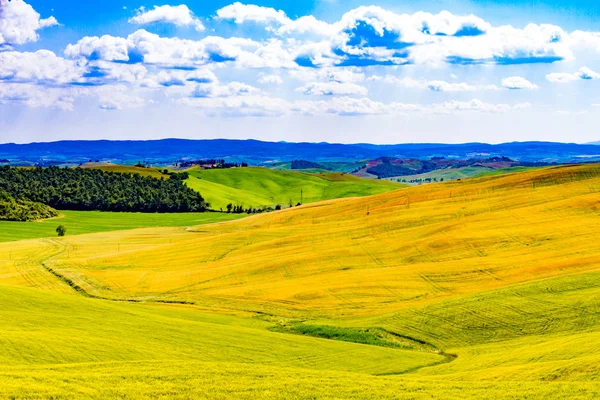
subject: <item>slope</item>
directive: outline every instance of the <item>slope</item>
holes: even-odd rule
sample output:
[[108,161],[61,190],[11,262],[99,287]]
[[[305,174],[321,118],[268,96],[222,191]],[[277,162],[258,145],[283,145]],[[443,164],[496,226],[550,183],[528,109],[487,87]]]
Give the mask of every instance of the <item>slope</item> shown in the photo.
[[187,181],[188,186],[201,193],[204,198],[216,209],[224,208],[230,203],[235,204],[241,204],[247,207],[269,206],[295,204],[300,202],[309,203],[324,200],[346,197],[365,196],[382,193],[403,187],[391,182],[361,179],[350,175],[341,173],[311,174],[300,172],[280,171],[263,168],[249,167],[251,168],[239,168],[204,170],[194,169],[188,170],[190,177]]
[[[590,244],[597,237],[595,204],[600,197],[599,165],[552,168],[505,176],[405,189],[373,197],[333,201],[194,230],[162,229],[117,232],[65,239],[64,246],[73,249],[68,260],[63,255],[52,260],[51,265],[67,274],[86,275],[90,292],[112,296],[151,296],[160,298],[189,300],[294,314],[297,310],[326,316],[374,314],[484,290],[490,290],[532,280],[590,270],[600,261],[600,253]],[[128,250],[117,253],[117,243],[126,243]],[[114,288],[109,282],[120,282]]]
[[[162,378],[179,390],[176,394],[190,397],[191,381],[226,388],[221,397],[268,397],[276,392],[280,397],[383,398],[592,398],[597,396],[600,359],[600,252],[595,244],[599,240],[600,164],[556,167],[465,181],[408,188],[371,197],[334,200],[220,224],[192,228],[155,228],[93,234],[54,240],[41,239],[0,245],[0,282],[5,285],[38,287],[47,291],[38,296],[84,296],[120,300],[110,307],[147,307],[158,302],[186,303],[160,308],[166,313],[180,313],[182,308],[207,311],[213,319],[224,313],[256,317],[236,324],[268,323],[259,327],[289,333],[326,331],[359,332],[369,329],[415,345],[406,356],[409,361],[417,354],[456,354],[454,361],[405,371],[402,377],[367,377],[329,367],[315,375],[307,370],[302,357],[281,369],[269,369],[274,363],[248,350],[248,358],[257,362],[251,369],[229,364],[227,338],[218,339],[226,346],[210,355],[227,364],[188,364],[201,378],[166,371],[171,364],[142,364],[134,370],[156,378],[153,389]],[[95,364],[88,373],[111,382],[136,382],[136,375],[125,366],[116,364],[112,374]],[[20,373],[0,372],[1,379],[59,381],[58,372],[25,368]],[[26,332],[25,326],[36,326],[45,333],[50,323],[42,320],[16,326],[14,332]],[[257,352],[271,352],[270,344],[251,342]],[[11,298],[19,298],[23,289],[6,288]],[[315,351],[305,356],[317,360],[323,352],[315,345]],[[107,304],[105,300],[80,298],[87,304]],[[255,382],[256,375],[271,377],[269,383]],[[256,333],[247,331],[237,336],[244,341]],[[398,349],[364,346],[395,354]],[[285,336],[290,340],[310,339],[296,334]],[[72,370],[61,368],[68,377],[75,376]],[[242,384],[229,383],[234,374]],[[9,309],[19,307],[5,299]],[[36,341],[28,338],[19,348]],[[220,378],[206,377],[209,370]]]

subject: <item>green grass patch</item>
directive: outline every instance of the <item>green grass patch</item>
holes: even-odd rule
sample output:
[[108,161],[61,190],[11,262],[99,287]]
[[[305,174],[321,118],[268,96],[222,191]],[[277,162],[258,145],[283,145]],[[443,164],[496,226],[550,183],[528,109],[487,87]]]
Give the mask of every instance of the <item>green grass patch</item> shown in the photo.
[[294,206],[300,202],[307,203],[338,198],[374,195],[401,188],[401,185],[390,182],[358,178],[349,174],[335,173],[325,173],[311,174],[303,172],[273,170],[265,168],[241,168],[206,170],[189,169],[190,178],[186,182],[189,187],[199,192],[211,205],[213,209],[225,208],[228,203],[241,204],[247,207],[272,206],[279,204],[286,206],[291,202]]
[[34,222],[24,222],[0,221],[0,242],[49,237],[57,236],[56,229],[58,225],[66,226],[68,236],[83,234],[150,227],[173,227],[201,225],[238,219],[246,215],[240,215],[215,213],[127,213],[84,211],[61,211],[61,217]]

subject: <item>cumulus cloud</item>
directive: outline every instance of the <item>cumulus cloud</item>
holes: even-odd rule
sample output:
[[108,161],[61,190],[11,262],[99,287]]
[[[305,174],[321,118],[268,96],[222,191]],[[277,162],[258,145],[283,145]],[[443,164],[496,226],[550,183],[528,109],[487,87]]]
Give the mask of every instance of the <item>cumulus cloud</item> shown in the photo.
[[168,38],[157,35],[141,29],[125,38],[106,36],[100,38],[94,37],[86,37],[67,47],[65,54],[69,57],[74,59],[82,57],[91,60],[117,61],[131,63],[138,63],[143,62],[149,64],[184,67],[226,63],[231,62],[242,68],[283,68],[296,66],[292,56],[283,46],[282,42],[276,39],[261,43],[245,38],[209,36],[200,40],[181,39],[176,37]]
[[23,0],[0,0],[0,45],[20,45],[29,42],[34,42],[38,40],[39,36],[37,31],[47,27],[58,25],[58,21],[53,16],[43,19],[40,18],[40,14],[34,10],[34,8]]
[[276,10],[273,8],[265,7],[254,5],[246,5],[239,2],[234,3],[222,8],[217,11],[217,18],[232,20],[237,24],[241,24],[247,21],[250,21],[264,23],[276,22],[280,24],[287,24],[290,20],[282,10]]
[[41,50],[34,52],[20,52],[12,51],[0,52],[0,81],[9,81],[15,83],[31,83],[62,84],[71,82],[79,78],[84,73],[85,68],[70,60],[67,60],[57,56],[53,52],[46,50]]
[[[242,24],[250,21],[265,25],[272,34],[268,39],[259,41],[248,38],[211,36],[198,40],[181,39],[176,37],[161,37],[141,29],[124,38],[110,36],[86,37],[66,48],[65,53],[70,58],[84,57],[90,60],[98,59],[131,63],[145,63],[176,66],[193,66],[217,64],[232,64],[240,68],[263,68],[297,70],[295,78],[307,82],[321,81],[358,82],[365,79],[363,69],[370,66],[399,66],[409,64],[440,66],[446,64],[461,65],[484,64],[506,65],[515,64],[550,63],[574,58],[574,50],[582,47],[600,50],[600,33],[576,31],[570,34],[558,26],[545,24],[530,24],[522,28],[510,26],[495,26],[474,15],[459,16],[446,11],[436,14],[420,12],[413,14],[399,14],[374,6],[356,8],[343,15],[338,21],[331,23],[320,21],[311,16],[291,19],[283,11],[270,8],[243,4],[238,2],[217,11],[217,19]],[[154,16],[161,15],[163,8],[156,7],[135,17],[139,22],[158,20]],[[348,77],[309,77],[318,74],[312,70],[344,70]],[[459,86],[453,86],[456,91],[461,90]],[[191,20],[180,18],[187,23]]]
[[368,77],[370,81],[379,81],[390,84],[407,88],[433,91],[438,92],[463,92],[474,91],[497,90],[501,90],[498,86],[489,84],[487,85],[473,85],[461,82],[448,82],[440,80],[434,80],[416,79],[409,77],[404,77],[400,78],[395,76],[388,75],[383,77],[379,76]]
[[81,39],[76,43],[67,45],[64,53],[67,57],[75,59],[75,58],[82,57],[92,60],[123,61],[129,61],[129,44],[127,39],[108,35],[100,37],[85,37]]
[[351,83],[343,83],[333,81],[329,82],[315,82],[295,90],[306,95],[326,96],[343,95],[367,95],[368,91],[366,87]]
[[513,90],[530,89],[538,89],[539,87],[526,79],[522,77],[515,76],[511,77],[507,77],[502,80],[502,87]]
[[558,83],[567,83],[579,80],[591,80],[600,79],[600,74],[595,72],[587,67],[582,67],[580,70],[574,73],[551,73],[546,75],[546,79],[551,82]]
[[349,66],[421,64],[428,63],[476,64],[480,63],[503,64],[553,62],[573,58],[570,46],[574,40],[558,26],[530,24],[521,29],[510,26],[495,26],[474,15],[459,16],[446,11],[435,14],[420,12],[413,14],[398,14],[377,6],[359,7],[344,14],[339,21],[330,24],[308,16],[292,20],[282,11],[271,8],[246,5],[236,3],[218,10],[217,14],[220,19],[228,19],[240,24],[249,21],[266,24],[268,30],[278,35],[293,35],[306,33],[323,37],[317,41],[305,44],[298,52],[296,59],[301,66]]
[[155,23],[166,23],[173,24],[177,26],[193,26],[196,30],[200,32],[205,30],[205,27],[199,19],[195,17],[191,10],[185,5],[172,6],[168,5],[156,6],[151,10],[146,10],[143,6],[137,10],[137,15],[129,19],[128,23],[143,25]]

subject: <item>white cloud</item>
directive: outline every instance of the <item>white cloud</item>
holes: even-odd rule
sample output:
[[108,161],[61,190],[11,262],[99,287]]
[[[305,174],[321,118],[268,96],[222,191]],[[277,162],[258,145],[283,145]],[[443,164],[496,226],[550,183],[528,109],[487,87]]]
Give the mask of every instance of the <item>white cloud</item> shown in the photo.
[[497,85],[472,85],[467,83],[457,82],[449,82],[438,80],[434,80],[416,79],[408,77],[399,78],[399,77],[388,75],[383,77],[379,76],[372,76],[367,80],[374,81],[381,81],[390,84],[407,88],[433,91],[438,92],[459,92],[495,90],[501,90]]
[[129,61],[129,44],[127,40],[128,39],[107,35],[100,37],[85,37],[81,39],[75,44],[69,44],[65,50],[65,55],[70,58],[84,57],[90,59],[94,59],[113,61]]
[[211,36],[198,40],[181,39],[176,37],[170,38],[162,37],[142,29],[124,38],[105,36],[100,38],[94,37],[85,37],[75,44],[67,46],[65,53],[70,58],[84,57],[91,60],[100,59],[108,61],[140,62],[168,66],[196,66],[212,64],[232,63],[241,68],[291,68],[296,67],[292,55],[283,47],[283,43],[279,40],[275,39],[262,43],[257,42],[251,39],[231,37],[227,38]]
[[0,85],[0,104],[19,104],[34,108],[55,108],[69,111],[73,111],[73,104],[76,97],[85,94],[85,90],[76,88],[50,88],[29,84],[17,84],[5,83]]
[[523,77],[514,76],[512,77],[507,77],[502,80],[502,87],[513,90],[530,89],[537,89],[540,87],[532,83]]
[[31,83],[60,84],[68,83],[76,80],[84,73],[85,68],[72,61],[57,57],[53,52],[46,50],[40,50],[36,52],[20,52],[12,51],[0,52],[0,81],[8,81],[16,83]]
[[39,37],[37,31],[44,28],[58,25],[58,21],[52,16],[45,19],[40,19],[40,14],[35,11],[32,6],[22,0],[0,0],[0,45],[20,45],[29,42],[33,42],[37,41]]
[[546,75],[546,79],[551,82],[558,83],[566,83],[575,81],[580,80],[593,80],[600,79],[600,74],[595,72],[590,69],[586,67],[582,67],[578,72],[572,73],[551,73]]
[[138,10],[136,16],[129,19],[129,23],[141,25],[156,23],[169,23],[178,26],[193,26],[198,31],[204,31],[205,27],[199,19],[195,17],[191,10],[185,5],[172,6],[168,5],[156,6],[151,10],[146,10],[143,6]]
[[328,82],[336,82],[343,83],[347,82],[356,83],[361,82],[365,80],[365,74],[360,69],[355,67],[351,68],[345,68],[338,67],[334,68],[323,68],[319,69],[309,68],[302,68],[289,70],[289,74],[291,78],[305,82],[323,81]]
[[279,35],[294,35],[307,33],[322,36],[321,41],[305,43],[297,55],[317,66],[340,65],[396,64],[413,63],[419,64],[466,63],[493,63],[502,64],[536,62],[550,62],[574,58],[570,46],[574,41],[558,26],[530,24],[521,29],[510,26],[495,26],[474,15],[459,16],[446,11],[435,14],[420,12],[413,14],[397,14],[377,6],[359,7],[344,14],[339,21],[330,24],[308,15],[292,21],[282,10],[236,3],[217,11],[219,18],[232,20],[239,24],[249,21],[266,24],[268,30]]
[[253,5],[246,5],[239,2],[236,2],[228,6],[222,8],[217,11],[217,17],[223,19],[234,20],[235,23],[240,24],[249,21],[264,23],[277,22],[281,24],[288,23],[290,20],[283,11],[271,8]]
[[215,83],[219,81],[212,71],[205,69],[194,70],[190,71],[171,69],[164,69],[152,74],[148,74],[142,82],[142,86],[153,88],[161,87],[184,86],[188,86],[197,83]]
[[521,103],[513,105],[487,103],[477,99],[466,101],[451,101],[426,105],[401,103],[397,102],[385,103],[373,100],[365,97],[361,98],[343,96],[322,100],[313,101],[309,100],[289,101],[284,99],[270,97],[263,95],[250,95],[248,96],[216,97],[192,98],[186,97],[178,100],[179,104],[202,109],[206,115],[215,116],[279,116],[289,114],[296,114],[309,116],[328,115],[351,116],[386,115],[405,115],[409,114],[422,115],[429,115],[433,114],[446,115],[465,112],[480,113],[500,113],[517,112],[531,107],[530,103]]
[[274,74],[268,74],[261,73],[259,76],[258,82],[261,84],[265,84],[280,85],[284,83],[282,78],[278,75]]
[[200,109],[209,116],[244,117],[274,117],[281,116],[289,112],[289,103],[285,100],[263,96],[237,96],[235,97],[220,97],[212,98],[208,97],[202,98],[183,98],[177,101],[180,104]]
[[368,91],[365,87],[352,83],[343,83],[333,81],[329,82],[315,82],[299,88],[295,90],[306,95],[326,96],[343,95],[367,95]]
[[135,95],[126,93],[124,90],[114,88],[110,88],[112,89],[110,93],[107,93],[100,96],[98,102],[98,108],[105,110],[121,110],[126,109],[143,107],[146,102],[142,97]]

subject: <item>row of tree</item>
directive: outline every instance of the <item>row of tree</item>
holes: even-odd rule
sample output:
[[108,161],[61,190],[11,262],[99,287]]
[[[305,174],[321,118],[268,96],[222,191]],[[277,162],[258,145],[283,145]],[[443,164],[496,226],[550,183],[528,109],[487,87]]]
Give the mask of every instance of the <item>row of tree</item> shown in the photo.
[[[250,214],[256,214],[281,210],[282,206],[278,204],[274,208],[269,206],[258,207],[250,207],[246,208],[242,205],[236,205],[229,203],[226,207],[226,213],[243,214],[243,213]],[[299,203],[296,205],[298,206],[301,204]],[[292,207],[292,204],[289,205]]]
[[206,211],[209,207],[200,194],[187,187],[179,175],[174,179],[159,179],[136,174],[109,172],[96,169],[66,168],[55,167],[26,169],[3,166],[0,170],[0,190],[19,200],[27,200],[45,204],[57,209],[135,212],[197,212]]
[[182,161],[176,164],[179,168],[188,168],[194,166],[199,166],[205,169],[222,169],[244,167],[248,167],[248,164],[244,162],[240,163],[230,163],[223,159],[202,159],[204,160],[186,161]]

